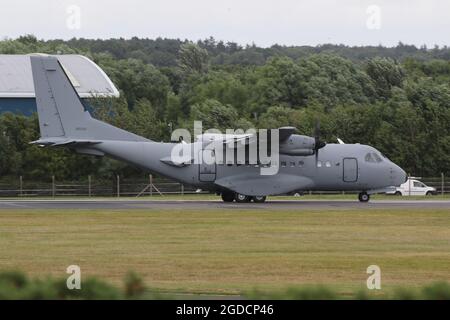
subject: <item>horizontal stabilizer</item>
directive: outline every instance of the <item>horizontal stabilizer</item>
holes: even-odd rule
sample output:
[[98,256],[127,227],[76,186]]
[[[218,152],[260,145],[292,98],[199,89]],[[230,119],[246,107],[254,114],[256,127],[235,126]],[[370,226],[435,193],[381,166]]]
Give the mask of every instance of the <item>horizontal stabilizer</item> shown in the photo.
[[34,144],[45,147],[49,146],[52,147],[62,146],[71,147],[71,146],[92,145],[101,143],[101,141],[90,140],[78,139],[63,139],[53,138],[49,138],[47,139],[41,139],[31,142],[30,143],[30,144]]

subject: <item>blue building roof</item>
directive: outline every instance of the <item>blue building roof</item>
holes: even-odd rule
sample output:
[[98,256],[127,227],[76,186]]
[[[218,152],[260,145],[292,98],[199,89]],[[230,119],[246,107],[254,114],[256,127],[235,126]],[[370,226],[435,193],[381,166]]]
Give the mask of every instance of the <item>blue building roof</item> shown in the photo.
[[[59,59],[80,97],[85,98],[94,96],[99,97],[119,97],[119,92],[110,79],[99,66],[89,59],[81,55],[56,55]],[[29,55],[0,55],[0,99],[11,98],[34,98],[35,96]],[[9,103],[14,100],[6,100],[2,104]]]

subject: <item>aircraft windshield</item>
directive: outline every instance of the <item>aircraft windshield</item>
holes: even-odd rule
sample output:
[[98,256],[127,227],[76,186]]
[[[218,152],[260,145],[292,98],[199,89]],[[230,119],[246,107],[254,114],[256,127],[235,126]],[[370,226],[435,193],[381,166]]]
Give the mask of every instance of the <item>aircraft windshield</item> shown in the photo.
[[378,163],[383,161],[381,157],[376,153],[374,152],[369,152],[371,153],[367,153],[365,157],[365,161],[368,162],[374,163]]

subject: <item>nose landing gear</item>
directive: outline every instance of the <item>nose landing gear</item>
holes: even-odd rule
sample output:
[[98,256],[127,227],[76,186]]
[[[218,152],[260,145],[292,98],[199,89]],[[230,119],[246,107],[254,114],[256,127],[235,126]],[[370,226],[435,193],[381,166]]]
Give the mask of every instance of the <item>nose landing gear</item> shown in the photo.
[[370,195],[365,192],[362,192],[358,194],[358,198],[360,202],[368,202],[370,199]]

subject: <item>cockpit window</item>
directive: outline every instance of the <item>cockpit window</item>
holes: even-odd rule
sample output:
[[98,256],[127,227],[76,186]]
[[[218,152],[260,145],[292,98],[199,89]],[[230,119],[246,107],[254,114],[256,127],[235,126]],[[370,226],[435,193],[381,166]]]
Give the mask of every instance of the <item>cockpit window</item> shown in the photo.
[[381,157],[376,153],[373,153],[373,156],[376,162],[382,162],[383,161]]
[[365,157],[365,161],[368,162],[374,163],[378,163],[383,161],[381,157],[376,153],[372,152],[368,153],[367,153]]
[[372,157],[372,153],[367,153],[365,157],[365,161],[368,162],[375,162],[374,158]]

